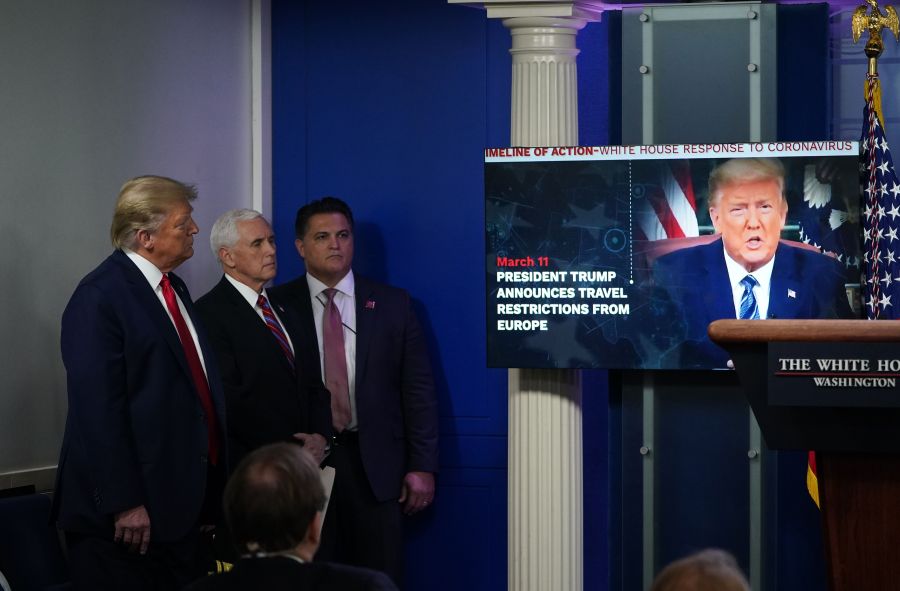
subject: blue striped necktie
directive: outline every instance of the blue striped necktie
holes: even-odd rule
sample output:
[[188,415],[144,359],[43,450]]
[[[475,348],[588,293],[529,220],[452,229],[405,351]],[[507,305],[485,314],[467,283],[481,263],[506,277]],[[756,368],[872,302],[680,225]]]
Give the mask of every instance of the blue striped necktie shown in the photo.
[[294,355],[292,351],[287,337],[273,312],[267,299],[264,295],[260,294],[258,300],[257,304],[261,310],[266,324],[269,329],[282,349],[292,369],[294,368]]
[[752,288],[759,285],[757,279],[749,274],[739,282],[744,288],[744,292],[740,304],[740,310],[739,319],[760,319],[758,304]]

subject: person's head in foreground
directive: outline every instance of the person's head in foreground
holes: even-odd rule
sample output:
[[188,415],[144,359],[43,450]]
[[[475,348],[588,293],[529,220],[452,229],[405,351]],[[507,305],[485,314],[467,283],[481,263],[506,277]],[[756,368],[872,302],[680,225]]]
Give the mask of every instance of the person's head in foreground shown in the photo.
[[239,464],[226,485],[223,502],[225,517],[240,555],[292,554],[306,561],[311,561],[319,545],[322,513],[327,501],[319,469],[313,457],[301,447],[291,443],[277,443],[262,447],[252,452]]

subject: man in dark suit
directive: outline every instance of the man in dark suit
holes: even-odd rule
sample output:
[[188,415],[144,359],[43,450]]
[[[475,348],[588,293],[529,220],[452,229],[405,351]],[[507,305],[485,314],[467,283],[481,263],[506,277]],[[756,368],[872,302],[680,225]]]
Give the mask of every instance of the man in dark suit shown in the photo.
[[728,354],[709,340],[706,332],[710,321],[726,318],[850,318],[852,314],[846,293],[843,268],[835,259],[814,251],[791,246],[780,241],[780,234],[786,220],[787,206],[784,194],[784,167],[777,159],[730,159],[712,171],[709,182],[709,211],[714,226],[721,238],[709,244],[679,250],[658,259],[654,271],[655,287],[676,305],[685,332],[685,340],[679,349],[679,359],[674,365],[686,368],[725,368],[728,360]]
[[190,587],[188,591],[217,591],[258,590],[275,591],[396,591],[396,587],[383,573],[361,568],[323,562],[311,562],[319,544],[322,516],[327,500],[316,461],[300,446],[287,443],[277,443],[264,446],[250,453],[237,468],[226,486],[224,498],[225,516],[241,558],[231,571],[201,580]]
[[307,204],[298,211],[295,227],[297,248],[306,265],[306,275],[273,290],[301,315],[304,350],[318,353],[312,364],[321,371],[331,395],[333,425],[336,433],[327,462],[336,468],[336,479],[323,534],[321,558],[383,570],[398,582],[402,574],[402,512],[413,514],[429,506],[434,496],[434,474],[437,470],[437,404],[425,340],[406,291],[357,277],[351,270],[353,255],[353,216],[348,206],[339,199],[328,197]]
[[197,301],[197,308],[208,332],[221,374],[229,417],[228,436],[230,459],[236,463],[250,451],[264,444],[293,439],[301,441],[318,461],[323,461],[327,437],[331,437],[331,415],[329,398],[316,368],[305,367],[311,355],[295,354],[304,343],[297,338],[299,322],[291,311],[272,298],[264,287],[276,274],[275,239],[269,224],[257,211],[241,209],[227,212],[216,221],[211,232],[210,244],[224,271],[222,279],[212,290]]
[[76,589],[178,589],[204,571],[199,559],[200,527],[215,523],[227,457],[220,436],[225,427],[224,401],[213,354],[199,325],[186,286],[172,271],[193,255],[193,236],[199,231],[191,216],[195,188],[164,177],[146,176],[130,180],[120,189],[110,232],[116,251],[80,282],[65,310],[62,321],[61,351],[67,374],[69,410],[58,470],[53,514],[66,534],[71,572]]

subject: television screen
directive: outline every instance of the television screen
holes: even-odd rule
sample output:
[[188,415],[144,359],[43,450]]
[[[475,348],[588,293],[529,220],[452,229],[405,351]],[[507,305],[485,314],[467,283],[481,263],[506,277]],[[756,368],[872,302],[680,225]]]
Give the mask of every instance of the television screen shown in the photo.
[[732,144],[524,148],[494,148],[485,150],[485,193],[487,345],[489,367],[696,369],[726,368],[729,357],[705,335],[709,322],[719,318],[828,318],[861,316],[858,301],[860,262],[858,143],[843,141]]

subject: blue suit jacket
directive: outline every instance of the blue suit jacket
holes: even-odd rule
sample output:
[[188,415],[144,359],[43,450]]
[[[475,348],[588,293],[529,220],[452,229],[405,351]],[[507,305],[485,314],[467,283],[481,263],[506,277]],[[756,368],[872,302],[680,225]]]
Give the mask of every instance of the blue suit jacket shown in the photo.
[[[663,366],[689,368],[725,368],[729,356],[726,351],[713,344],[708,338],[707,327],[713,320],[737,317],[726,265],[722,239],[708,244],[679,250],[658,259],[654,269],[654,280],[656,288],[666,302],[674,304],[673,312],[682,328],[684,341],[668,359],[663,359]],[[853,318],[845,289],[845,276],[843,268],[835,259],[816,252],[778,243],[771,280],[767,317],[782,319],[813,318]]]
[[[114,513],[144,504],[149,514],[154,541],[176,541],[196,525],[204,498],[208,461],[207,424],[177,332],[168,315],[142,273],[122,251],[116,251],[80,282],[63,313],[61,347],[67,374],[69,409],[58,470],[53,513],[63,530],[112,538]],[[168,274],[197,331],[220,430],[225,428],[224,400],[214,357],[183,281],[172,273]],[[219,463],[227,460],[222,444]]]
[[[406,291],[354,275],[356,314],[356,399],[359,430],[360,451],[366,475],[375,495],[381,502],[399,497],[404,475],[410,471],[438,472],[438,432],[437,403],[425,339]],[[321,374],[318,344],[307,280],[304,276],[269,291],[286,305],[295,308],[302,322],[301,335],[304,350],[315,355],[315,361],[308,364]]]

